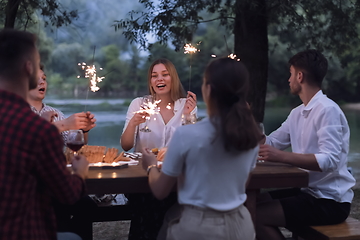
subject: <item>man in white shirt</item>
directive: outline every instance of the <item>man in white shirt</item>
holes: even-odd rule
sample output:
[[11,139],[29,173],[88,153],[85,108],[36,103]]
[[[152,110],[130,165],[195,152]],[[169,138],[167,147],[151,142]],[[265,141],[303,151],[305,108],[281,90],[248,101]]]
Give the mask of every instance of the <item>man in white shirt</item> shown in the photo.
[[[349,214],[353,193],[351,189],[355,184],[355,180],[347,169],[347,158],[349,147],[349,140],[350,132],[346,118],[344,114],[337,104],[325,96],[321,89],[321,83],[327,71],[327,60],[318,50],[306,50],[295,55],[289,60],[291,77],[288,79],[291,93],[299,96],[303,104],[292,110],[285,122],[279,128],[264,139],[259,151],[259,160],[286,163],[305,169],[309,172],[309,187],[300,189],[288,189],[272,191],[260,194],[257,206],[256,228],[258,240],[284,239],[278,227],[282,227],[336,224],[345,220]],[[292,152],[282,151],[288,148],[292,147]]]

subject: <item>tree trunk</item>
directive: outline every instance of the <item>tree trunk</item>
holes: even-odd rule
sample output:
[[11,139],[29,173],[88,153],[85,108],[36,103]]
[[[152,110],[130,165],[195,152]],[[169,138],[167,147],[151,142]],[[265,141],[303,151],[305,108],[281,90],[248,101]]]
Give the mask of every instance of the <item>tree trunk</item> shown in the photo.
[[234,30],[235,42],[235,53],[248,68],[250,75],[250,91],[248,95],[248,100],[253,112],[255,119],[259,122],[263,122],[264,116],[266,92],[267,90],[268,64],[268,49],[267,26],[267,21],[266,0],[255,0],[249,1],[237,0],[236,5],[236,14]]
[[21,0],[9,0],[7,1],[6,10],[5,24],[4,27],[7,28],[14,28],[15,26],[15,21],[18,10]]

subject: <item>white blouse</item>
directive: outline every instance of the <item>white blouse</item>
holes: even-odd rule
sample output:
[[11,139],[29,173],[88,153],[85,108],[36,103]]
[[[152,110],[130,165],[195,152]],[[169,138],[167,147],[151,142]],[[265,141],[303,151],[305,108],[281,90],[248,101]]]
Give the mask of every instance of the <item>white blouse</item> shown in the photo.
[[[134,143],[134,151],[141,151],[142,147],[153,148],[161,148],[167,146],[171,139],[176,128],[182,125],[182,116],[184,107],[186,102],[186,98],[181,98],[176,100],[173,107],[174,115],[166,125],[160,113],[151,115],[149,120],[144,123],[140,124],[135,130]],[[123,131],[124,132],[127,127],[129,122],[136,112],[141,109],[142,97],[138,97],[131,102],[127,112],[125,125]],[[144,132],[138,130],[143,128],[147,125],[151,132]],[[195,114],[197,113],[197,107],[190,113]]]

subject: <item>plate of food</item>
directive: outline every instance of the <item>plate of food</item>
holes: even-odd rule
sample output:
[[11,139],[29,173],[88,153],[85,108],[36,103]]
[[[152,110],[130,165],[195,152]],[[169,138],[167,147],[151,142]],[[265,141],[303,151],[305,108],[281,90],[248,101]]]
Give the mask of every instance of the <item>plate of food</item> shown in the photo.
[[[84,156],[87,158],[90,167],[98,167],[113,168],[111,167],[121,168],[119,167],[127,163],[127,166],[132,165],[136,165],[140,162],[137,160],[141,158],[141,153],[126,153],[123,151],[119,153],[119,150],[115,148],[108,148],[104,146],[100,146],[84,145],[77,153]],[[67,163],[71,164],[70,161],[72,154],[71,150],[66,149],[65,154],[67,159]]]

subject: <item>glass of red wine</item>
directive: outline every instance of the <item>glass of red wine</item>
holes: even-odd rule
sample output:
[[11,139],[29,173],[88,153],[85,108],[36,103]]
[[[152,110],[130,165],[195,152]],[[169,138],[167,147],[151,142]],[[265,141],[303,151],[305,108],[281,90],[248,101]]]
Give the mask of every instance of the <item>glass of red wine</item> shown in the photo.
[[84,135],[82,130],[69,130],[69,132],[66,145],[69,148],[74,152],[74,156],[76,156],[78,151],[81,149],[85,142],[84,139]]

